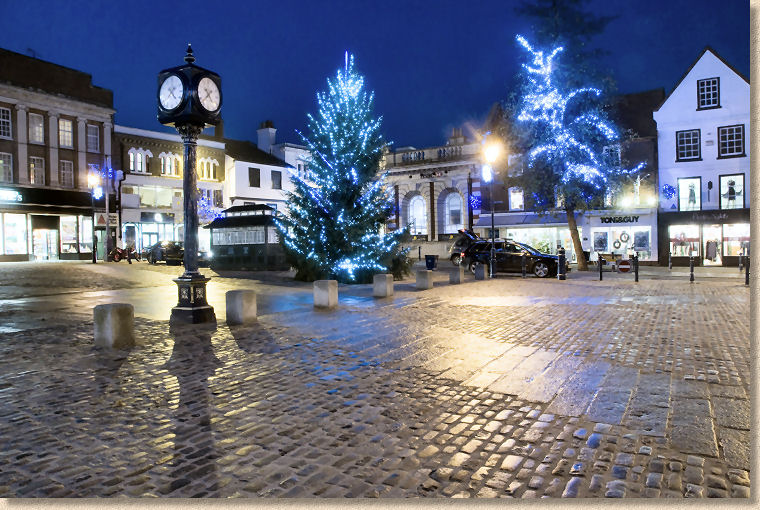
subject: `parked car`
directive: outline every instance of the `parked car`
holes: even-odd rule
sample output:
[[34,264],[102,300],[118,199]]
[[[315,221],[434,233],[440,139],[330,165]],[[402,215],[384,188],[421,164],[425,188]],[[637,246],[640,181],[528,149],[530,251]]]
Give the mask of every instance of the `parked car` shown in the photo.
[[[497,241],[494,256],[495,260],[494,273],[503,272],[522,272],[522,262],[523,254],[525,255],[526,271],[542,278],[557,275],[558,256],[542,253],[529,245],[513,241],[504,241],[500,247]],[[476,265],[482,264],[487,267],[490,262],[490,242],[480,245],[469,256],[470,263],[468,267],[474,274]],[[566,259],[565,271],[570,272],[569,264]]]
[[155,264],[160,261],[164,261],[168,265],[178,265],[182,264],[184,255],[183,248],[183,243],[178,241],[161,241],[150,247],[147,255],[147,259],[150,264]]
[[[479,239],[472,243],[460,253],[460,264],[472,272],[474,272],[474,268],[473,263],[475,259],[475,255],[481,253],[486,253],[490,255],[491,240]],[[500,239],[495,239],[495,248],[498,249],[503,248],[505,240]]]
[[470,230],[460,229],[459,231],[459,236],[449,249],[450,256],[450,260],[455,266],[460,265],[461,259],[461,254],[473,243],[481,239],[477,234]]

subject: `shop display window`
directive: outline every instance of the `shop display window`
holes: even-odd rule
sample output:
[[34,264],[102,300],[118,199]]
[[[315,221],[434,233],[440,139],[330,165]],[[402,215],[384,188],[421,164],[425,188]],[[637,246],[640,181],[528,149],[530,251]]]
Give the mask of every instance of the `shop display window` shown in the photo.
[[4,255],[28,254],[28,250],[27,227],[26,216],[22,214],[3,213],[3,221]]
[[720,209],[739,209],[744,207],[744,174],[728,175],[720,176]]
[[746,254],[745,250],[749,247],[750,239],[750,224],[744,223],[742,224],[727,224],[723,225],[723,254],[726,256],[738,256]]
[[92,218],[87,216],[79,216],[79,249],[80,253],[91,253],[93,248],[93,233]]
[[607,231],[596,231],[592,233],[594,251],[599,252],[609,252],[609,235]]
[[669,228],[669,243],[670,254],[674,256],[699,256],[700,252],[700,244],[699,225],[671,225]]
[[77,226],[77,216],[60,216],[60,249],[61,253],[78,253]]
[[678,178],[678,185],[679,210],[684,211],[701,210],[701,178],[697,177],[695,178]]

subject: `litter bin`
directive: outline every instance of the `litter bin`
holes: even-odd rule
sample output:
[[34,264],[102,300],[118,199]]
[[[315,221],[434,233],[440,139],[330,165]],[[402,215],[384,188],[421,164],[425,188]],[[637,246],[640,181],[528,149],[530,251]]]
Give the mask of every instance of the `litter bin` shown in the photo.
[[438,255],[425,255],[426,269],[428,270],[432,270],[437,268]]

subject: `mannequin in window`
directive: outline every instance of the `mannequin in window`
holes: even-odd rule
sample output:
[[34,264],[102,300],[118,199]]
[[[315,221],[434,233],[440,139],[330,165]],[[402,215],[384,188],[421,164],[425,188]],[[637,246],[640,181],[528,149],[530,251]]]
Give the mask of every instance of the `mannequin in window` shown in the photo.
[[696,208],[696,195],[695,184],[691,182],[688,186],[689,193],[688,198],[688,203],[689,209],[694,208]]
[[741,196],[742,192],[741,188],[738,188],[734,180],[728,180],[727,185],[727,192],[722,196],[727,199],[727,207],[732,208],[736,208],[736,200],[737,196]]

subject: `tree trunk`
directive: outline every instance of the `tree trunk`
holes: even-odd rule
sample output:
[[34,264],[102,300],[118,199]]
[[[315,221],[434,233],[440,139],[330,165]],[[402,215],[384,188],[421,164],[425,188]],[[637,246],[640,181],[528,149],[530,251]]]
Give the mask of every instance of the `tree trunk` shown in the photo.
[[578,264],[578,271],[588,271],[588,265],[583,250],[574,214],[574,209],[566,209],[568,225],[572,240],[574,250]]

